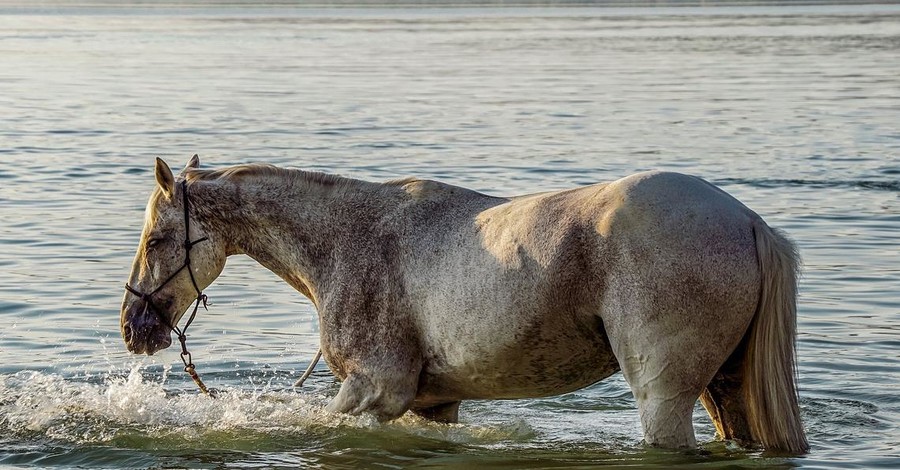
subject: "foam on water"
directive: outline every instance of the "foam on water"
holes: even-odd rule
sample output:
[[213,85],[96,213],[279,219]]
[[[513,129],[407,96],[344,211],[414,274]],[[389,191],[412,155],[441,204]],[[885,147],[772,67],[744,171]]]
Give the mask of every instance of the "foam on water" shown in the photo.
[[380,423],[370,415],[352,416],[325,412],[327,398],[324,394],[292,391],[221,389],[215,399],[196,393],[171,393],[165,389],[167,373],[156,381],[143,375],[142,364],[136,364],[125,377],[108,375],[97,383],[69,379],[60,375],[29,371],[0,376],[0,433],[26,438],[42,437],[58,442],[76,444],[109,444],[131,448],[200,449],[254,449],[295,446],[298,441],[321,439],[349,433],[370,432],[386,433],[395,437],[420,438],[462,444],[486,444],[527,439],[533,436],[532,430],[521,420],[501,425],[440,425],[409,415],[390,423]]

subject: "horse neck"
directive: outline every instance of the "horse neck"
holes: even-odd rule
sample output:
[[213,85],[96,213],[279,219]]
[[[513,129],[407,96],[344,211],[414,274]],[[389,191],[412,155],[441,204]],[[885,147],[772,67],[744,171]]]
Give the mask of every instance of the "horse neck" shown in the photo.
[[366,225],[370,225],[390,207],[392,198],[390,188],[377,184],[354,180],[324,181],[306,180],[297,175],[281,181],[270,176],[263,178],[243,178],[238,181],[226,180],[199,181],[191,186],[191,196],[197,199],[197,218],[226,243],[227,254],[246,254],[276,274],[316,303],[328,286],[336,265],[342,262],[338,254],[345,252],[342,247],[360,246],[359,240],[367,234]]

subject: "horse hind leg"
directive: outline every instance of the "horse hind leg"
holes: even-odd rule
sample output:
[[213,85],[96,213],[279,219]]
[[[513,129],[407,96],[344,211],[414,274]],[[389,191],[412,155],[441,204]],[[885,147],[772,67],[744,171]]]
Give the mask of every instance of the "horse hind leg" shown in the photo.
[[630,330],[614,346],[621,369],[636,401],[644,437],[644,442],[648,445],[667,448],[690,448],[696,446],[692,417],[694,405],[704,386],[713,374],[714,369],[707,372],[697,370],[697,365],[680,356],[677,352],[685,349],[681,344],[669,344],[659,348],[660,340],[653,344],[652,339],[662,336]]
[[722,420],[722,416],[719,412],[714,399],[707,388],[702,393],[700,397],[701,403],[709,415],[716,430],[716,438],[724,438],[724,428]]
[[655,390],[642,390],[638,387],[632,387],[637,403],[642,426],[644,431],[644,442],[649,445],[666,448],[691,448],[696,446],[696,440],[691,419],[693,406],[696,401],[696,397],[689,394],[678,393],[671,395]]
[[743,392],[743,375],[740,360],[744,353],[743,343],[728,359],[720,368],[701,395],[700,400],[716,427],[717,437],[727,440],[733,440],[742,445],[747,445],[753,441],[751,431],[747,417],[746,405]]
[[[703,402],[724,406],[711,406],[713,419],[719,419],[724,423],[730,423],[742,415],[732,412],[733,405],[722,397],[738,396],[731,393],[734,387],[741,388],[739,379],[734,385],[732,375],[724,375],[723,381],[715,379],[729,353],[740,340],[746,325],[744,317],[734,321],[718,321],[724,318],[733,319],[741,314],[733,312],[715,313],[712,306],[656,303],[653,309],[641,308],[630,298],[624,297],[624,301],[607,310],[609,321],[604,318],[616,358],[636,400],[646,444],[669,448],[696,447],[696,441],[692,421],[693,409],[699,396]],[[742,305],[740,310],[753,310]],[[740,429],[740,425],[734,424],[731,428]]]
[[655,361],[646,356],[624,362],[623,372],[636,400],[646,443],[650,445],[668,448],[696,447],[696,442],[692,420],[693,410],[698,397],[712,419],[718,434],[723,438],[746,442],[750,441],[750,429],[747,422],[741,384],[740,368],[733,371],[728,363],[716,371],[716,362],[696,363],[681,357],[682,362]]
[[735,383],[729,378],[717,375],[710,384],[703,392],[700,397],[701,402],[711,418],[716,429],[717,438],[735,441],[742,445],[747,445],[753,442],[744,406],[740,385]]
[[789,240],[759,221],[754,226],[756,249],[761,276],[758,302],[753,322],[749,325],[741,342],[713,377],[705,391],[703,401],[723,438],[736,440],[743,444],[760,444],[768,450],[777,450],[800,454],[808,452],[808,443],[801,422],[796,385],[794,352],[796,333],[796,279],[799,260],[794,248]]

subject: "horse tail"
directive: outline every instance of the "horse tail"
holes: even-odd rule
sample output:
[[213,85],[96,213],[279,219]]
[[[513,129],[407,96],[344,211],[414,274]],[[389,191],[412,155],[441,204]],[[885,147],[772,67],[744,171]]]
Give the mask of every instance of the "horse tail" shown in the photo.
[[796,248],[788,238],[758,219],[753,227],[761,279],[760,296],[755,316],[750,326],[744,365],[743,392],[747,407],[747,418],[752,437],[767,449],[787,451],[793,453],[805,453],[808,449],[808,443],[800,420],[799,399],[796,383],[796,364],[795,360],[797,279],[800,261]]

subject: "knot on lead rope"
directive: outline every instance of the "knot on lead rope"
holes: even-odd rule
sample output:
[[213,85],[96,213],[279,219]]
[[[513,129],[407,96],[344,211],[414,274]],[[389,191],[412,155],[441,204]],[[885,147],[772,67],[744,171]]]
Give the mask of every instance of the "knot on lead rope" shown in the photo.
[[214,398],[216,396],[215,392],[207,388],[195,371],[195,367],[192,361],[192,356],[186,346],[187,337],[186,332],[194,320],[200,305],[202,304],[204,309],[208,310],[208,297],[200,291],[195,284],[195,288],[198,292],[194,307],[190,316],[185,324],[183,329],[174,328],[182,349],[180,357],[185,366],[184,370],[192,379],[201,391],[203,393]]

